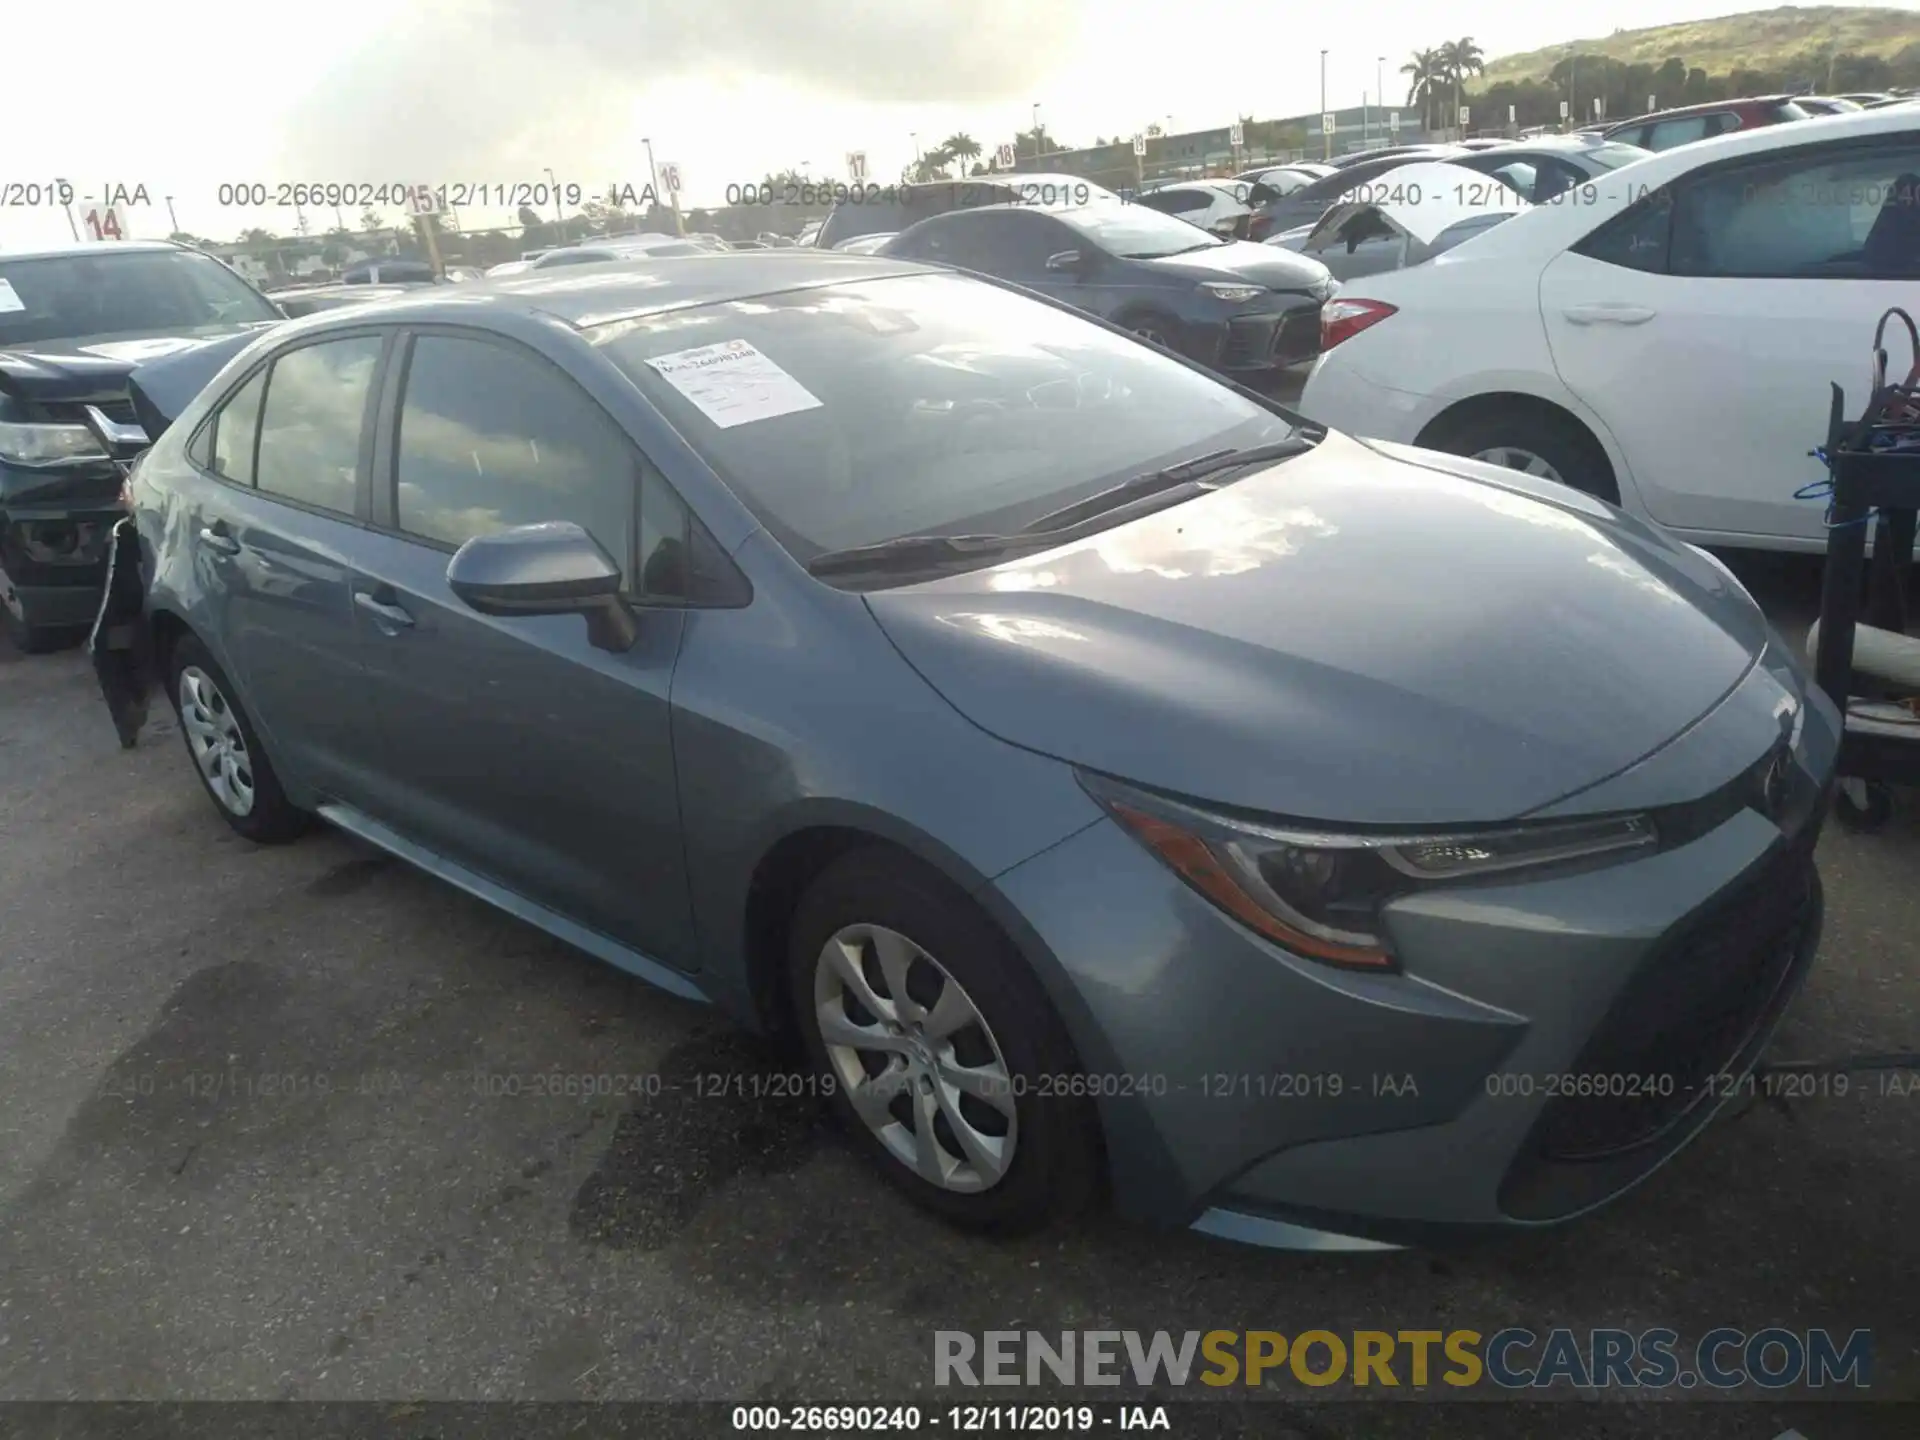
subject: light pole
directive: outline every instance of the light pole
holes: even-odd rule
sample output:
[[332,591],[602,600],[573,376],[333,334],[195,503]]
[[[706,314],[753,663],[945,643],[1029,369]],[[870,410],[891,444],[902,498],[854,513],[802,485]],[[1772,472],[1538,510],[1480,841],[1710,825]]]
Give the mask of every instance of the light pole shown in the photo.
[[653,199],[649,211],[648,220],[652,220],[652,208],[658,205],[660,192],[656,165],[649,137],[643,137],[643,145],[646,151],[649,167],[650,188]]
[[173,198],[171,195],[163,197],[169,213],[170,233],[179,233],[179,229],[173,203]]
[[1326,82],[1326,62],[1329,51],[1323,48],[1320,52],[1320,90],[1323,143],[1323,160],[1331,160],[1332,137],[1326,124],[1327,107]]
[[1033,105],[1033,133],[1036,161],[1040,156],[1042,152],[1041,133],[1040,102],[1036,101]]
[[[1376,104],[1382,111],[1383,132],[1386,130],[1387,124],[1383,76],[1384,56],[1377,56],[1376,61]],[[1391,136],[1385,136],[1390,141]]]
[[545,171],[551,183],[553,191],[557,226],[562,220],[562,214],[560,190],[555,172],[551,167],[547,167]]

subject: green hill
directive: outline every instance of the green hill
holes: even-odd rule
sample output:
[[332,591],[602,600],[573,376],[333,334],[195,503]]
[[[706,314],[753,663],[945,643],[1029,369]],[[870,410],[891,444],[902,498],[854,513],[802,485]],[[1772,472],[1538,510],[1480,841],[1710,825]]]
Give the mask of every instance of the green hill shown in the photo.
[[1904,49],[1920,46],[1920,11],[1873,7],[1785,7],[1685,23],[1616,32],[1604,38],[1574,41],[1488,61],[1483,85],[1545,79],[1556,64],[1572,55],[1605,56],[1625,63],[1657,66],[1673,55],[1711,74],[1774,70],[1809,52],[1848,54],[1891,61]]

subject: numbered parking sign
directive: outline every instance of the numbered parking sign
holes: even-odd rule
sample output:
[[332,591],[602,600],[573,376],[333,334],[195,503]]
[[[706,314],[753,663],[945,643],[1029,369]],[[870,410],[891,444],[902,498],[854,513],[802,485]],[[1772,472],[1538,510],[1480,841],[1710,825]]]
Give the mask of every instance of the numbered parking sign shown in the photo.
[[1133,154],[1137,157],[1144,157],[1146,153],[1146,139],[1143,133],[1136,133],[1132,138],[1132,144]]
[[1009,143],[1002,143],[996,149],[996,164],[1001,169],[1012,169],[1016,163],[1016,156],[1015,147]]
[[1323,134],[1332,135],[1336,133],[1336,117],[1334,113],[1329,112],[1322,115],[1322,128]]
[[849,179],[856,184],[864,183],[868,176],[867,157],[864,151],[848,152],[846,161]]
[[1394,111],[1389,114],[1388,123],[1390,134],[1397,135],[1401,124],[1401,117],[1399,112]]
[[432,187],[425,185],[415,185],[407,191],[407,209],[412,216],[423,218],[434,216],[439,213],[439,206]]
[[86,204],[80,216],[79,227],[83,238],[90,242],[118,241],[131,238],[127,215],[123,206],[103,204]]
[[678,162],[661,162],[659,169],[659,176],[663,189],[671,196],[677,197],[682,192],[682,175]]
[[1568,101],[1564,100],[1559,102],[1559,113],[1560,119],[1564,122],[1569,118],[1570,110],[1570,105]]
[[1229,128],[1229,142],[1231,148],[1241,148],[1244,144],[1244,132],[1243,125],[1239,122],[1235,122]]

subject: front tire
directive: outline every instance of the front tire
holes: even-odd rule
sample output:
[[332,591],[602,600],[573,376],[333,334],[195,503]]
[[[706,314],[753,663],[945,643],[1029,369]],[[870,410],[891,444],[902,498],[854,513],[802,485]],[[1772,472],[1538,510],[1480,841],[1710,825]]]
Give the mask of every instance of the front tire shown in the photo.
[[184,634],[173,647],[168,664],[168,684],[187,749],[203,787],[225,821],[241,836],[261,844],[285,843],[302,835],[312,826],[313,816],[289,802],[251,722],[234,698],[234,687],[197,637]]
[[1027,1233],[1083,1211],[1098,1190],[1101,1169],[1098,1123],[1074,1054],[1064,1029],[1024,961],[981,911],[940,877],[891,852],[875,849],[846,855],[823,872],[802,897],[790,930],[788,993],[809,1058],[828,1089],[832,1109],[859,1149],[914,1202],[962,1227],[998,1234]]

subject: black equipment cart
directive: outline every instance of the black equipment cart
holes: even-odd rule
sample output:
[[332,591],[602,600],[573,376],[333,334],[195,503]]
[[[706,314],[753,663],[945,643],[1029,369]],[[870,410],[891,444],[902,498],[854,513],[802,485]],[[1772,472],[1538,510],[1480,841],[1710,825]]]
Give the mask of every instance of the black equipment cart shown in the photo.
[[[1920,785],[1920,715],[1904,703],[1917,693],[1913,686],[1895,683],[1855,666],[1857,629],[1862,623],[1900,637],[1907,632],[1908,592],[1920,502],[1920,385],[1887,382],[1884,335],[1889,319],[1901,319],[1915,345],[1915,375],[1920,377],[1920,335],[1905,312],[1895,309],[1883,316],[1874,338],[1874,390],[1859,419],[1846,420],[1842,387],[1833,385],[1826,458],[1832,487],[1828,542],[1815,661],[1815,681],[1846,714],[1836,815],[1856,828],[1877,829],[1891,814],[1890,784]],[[1873,530],[1871,570],[1866,553],[1870,524]]]

